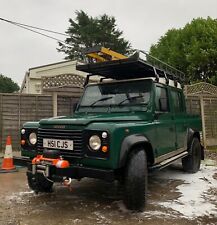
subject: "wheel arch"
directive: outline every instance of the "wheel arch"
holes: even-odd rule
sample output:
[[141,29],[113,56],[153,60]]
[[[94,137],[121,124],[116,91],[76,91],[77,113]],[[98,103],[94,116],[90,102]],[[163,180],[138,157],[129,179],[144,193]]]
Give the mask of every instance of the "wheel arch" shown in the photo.
[[152,146],[150,142],[147,137],[142,134],[134,134],[126,137],[125,138],[122,143],[121,148],[119,160],[119,168],[121,168],[125,166],[129,156],[131,152],[136,150],[137,149],[141,148],[145,150],[147,158],[148,164],[153,164],[154,162],[154,154]]

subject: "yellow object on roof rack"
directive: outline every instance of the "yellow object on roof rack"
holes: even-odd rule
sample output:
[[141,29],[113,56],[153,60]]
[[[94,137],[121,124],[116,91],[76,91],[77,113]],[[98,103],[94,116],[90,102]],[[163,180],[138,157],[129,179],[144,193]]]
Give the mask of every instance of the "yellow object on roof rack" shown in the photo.
[[109,61],[118,60],[127,58],[126,56],[114,51],[109,49],[110,48],[100,47],[94,47],[85,52],[86,56],[91,60],[96,62],[100,62]]

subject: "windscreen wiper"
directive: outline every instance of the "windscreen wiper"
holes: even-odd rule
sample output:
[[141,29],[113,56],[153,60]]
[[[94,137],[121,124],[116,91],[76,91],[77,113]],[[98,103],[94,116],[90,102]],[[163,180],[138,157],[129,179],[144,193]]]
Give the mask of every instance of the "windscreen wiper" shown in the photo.
[[110,96],[108,97],[104,97],[100,99],[97,100],[90,105],[91,106],[93,106],[97,103],[103,101],[113,98],[114,97]]
[[118,106],[123,104],[121,103],[123,103],[128,100],[131,100],[139,98],[143,98],[143,96],[131,96],[133,97],[128,97],[117,104],[119,105]]

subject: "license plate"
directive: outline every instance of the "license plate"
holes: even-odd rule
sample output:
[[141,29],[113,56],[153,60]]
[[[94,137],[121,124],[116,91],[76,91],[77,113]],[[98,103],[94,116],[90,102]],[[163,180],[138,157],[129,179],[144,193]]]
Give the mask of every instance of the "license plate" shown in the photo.
[[43,139],[43,147],[46,148],[61,149],[69,150],[73,150],[73,141],[71,140],[67,140],[51,139]]

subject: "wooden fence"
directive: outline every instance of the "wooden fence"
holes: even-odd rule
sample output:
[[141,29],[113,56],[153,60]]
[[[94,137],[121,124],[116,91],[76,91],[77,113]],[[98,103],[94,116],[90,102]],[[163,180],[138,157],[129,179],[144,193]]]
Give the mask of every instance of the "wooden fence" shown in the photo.
[[[72,115],[73,111],[73,105],[78,99],[81,94],[81,89],[78,93],[74,88],[72,93],[70,90],[70,96],[64,95],[60,93],[52,94],[35,95],[29,94],[0,94],[0,152],[5,150],[5,143],[7,135],[12,135],[13,150],[20,150],[20,129],[22,126],[22,124],[28,121],[37,121],[42,118],[46,118],[58,115],[58,116],[65,115]],[[199,95],[201,96],[187,94],[186,97],[187,108],[188,112],[195,114],[201,114],[203,126],[203,141],[205,146],[210,146],[217,145],[217,95]]]
[[202,119],[203,131],[203,142],[205,147],[208,146],[217,146],[217,86],[215,86],[211,84],[203,82],[199,82],[201,83],[197,83],[190,85],[186,85],[184,89],[184,91],[186,98],[187,104],[187,108],[190,113],[193,113],[200,114]]
[[198,96],[194,95],[187,95],[186,100],[187,110],[189,113],[201,115],[203,128],[203,143],[205,147],[210,146],[217,146],[217,95],[202,95]]
[[57,96],[57,104],[53,99],[53,95],[43,95],[21,94],[0,94],[0,151],[4,151],[5,147],[6,137],[11,134],[12,138],[13,150],[15,151],[20,149],[20,129],[25,122],[30,121],[37,121],[42,118],[46,118],[54,116],[54,108],[56,108],[53,104],[57,105],[57,112],[58,116],[65,115],[71,115],[73,112],[73,105],[78,99],[78,97],[68,96]]

